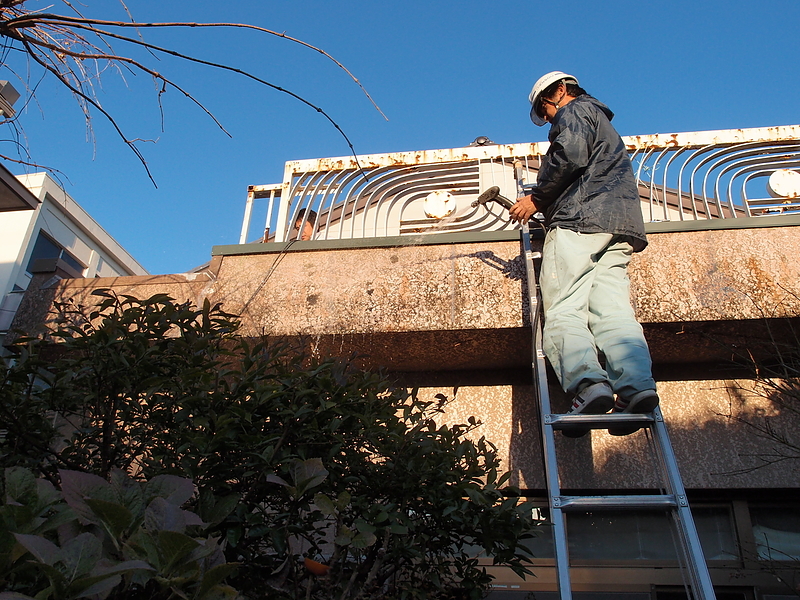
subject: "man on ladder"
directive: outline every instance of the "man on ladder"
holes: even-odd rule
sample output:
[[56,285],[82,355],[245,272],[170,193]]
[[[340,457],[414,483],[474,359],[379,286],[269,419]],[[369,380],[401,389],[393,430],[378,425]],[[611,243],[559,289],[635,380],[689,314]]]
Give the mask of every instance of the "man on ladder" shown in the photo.
[[[630,304],[627,266],[633,253],[647,246],[639,196],[627,151],[610,121],[614,113],[580,88],[576,77],[553,71],[538,80],[530,93],[531,118],[538,126],[550,122],[550,147],[540,166],[536,185],[524,187],[532,192],[509,207],[513,219],[523,222],[521,239],[527,277],[534,350],[533,373],[540,419],[558,588],[561,600],[572,600],[565,512],[626,509],[668,512],[675,526],[678,556],[691,599],[714,600],[715,594],[672,446],[658,404],[649,351]],[[646,426],[649,430],[661,475],[661,494],[634,494],[564,495],[561,488],[554,430],[575,437],[599,427],[608,427],[611,434],[626,435]],[[537,284],[527,220],[538,210],[545,214],[546,231],[539,282],[545,316],[544,333],[540,327]],[[553,366],[565,391],[574,395],[572,414],[552,414],[546,379],[545,354]],[[490,188],[479,197],[478,203],[494,199],[499,188]],[[597,352],[605,354],[605,367],[601,366]],[[613,407],[615,415],[603,415]]]
[[[642,251],[647,244],[638,192],[628,153],[618,133],[610,123],[614,113],[579,87],[577,78],[559,71],[546,74],[535,83],[530,94],[531,119],[538,127],[550,122],[549,150],[542,160],[536,184],[509,210],[513,219],[524,223],[537,211],[544,213],[547,232],[543,249],[540,284],[545,317],[543,348],[565,391],[574,398],[571,414],[601,414],[612,410],[619,413],[652,413],[659,401],[651,371],[651,359],[641,326],[636,320],[630,301],[627,267],[633,252]],[[634,424],[623,424],[608,429],[612,435],[628,435],[640,428]],[[573,437],[584,435],[590,429],[574,428],[562,432]],[[600,363],[598,351],[605,355],[605,368]]]

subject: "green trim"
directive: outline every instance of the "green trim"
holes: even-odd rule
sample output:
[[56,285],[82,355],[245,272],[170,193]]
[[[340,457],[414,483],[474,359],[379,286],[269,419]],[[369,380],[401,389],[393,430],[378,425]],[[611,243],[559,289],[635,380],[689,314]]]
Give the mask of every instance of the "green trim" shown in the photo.
[[277,253],[289,251],[306,251],[366,248],[377,248],[434,245],[466,243],[483,243],[519,240],[519,229],[503,231],[450,233],[408,235],[374,238],[361,238],[319,241],[300,241],[277,243],[254,243],[239,245],[212,246],[212,256],[223,255],[231,255]]
[[748,217],[717,219],[708,219],[685,221],[670,221],[646,223],[646,233],[658,233],[692,231],[703,231],[731,229],[752,229],[772,227],[800,226],[800,215],[793,214],[791,215],[781,215],[758,217]]
[[[366,248],[388,248],[395,247],[514,241],[519,240],[519,229],[501,231],[422,234],[374,238],[364,238],[316,241],[300,241],[277,243],[256,243],[212,246],[212,256],[282,253],[289,251],[315,251]],[[647,223],[645,227],[648,234],[735,229],[752,229],[770,227],[791,227],[800,226],[800,215],[775,215],[775,216],[693,220],[689,221],[670,221]]]

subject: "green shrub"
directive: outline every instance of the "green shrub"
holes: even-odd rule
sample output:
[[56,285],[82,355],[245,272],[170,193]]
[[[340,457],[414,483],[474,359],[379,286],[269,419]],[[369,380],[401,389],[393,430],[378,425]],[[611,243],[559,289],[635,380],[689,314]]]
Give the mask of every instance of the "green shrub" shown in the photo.
[[518,491],[507,486],[495,449],[486,439],[472,440],[478,422],[446,427],[435,422],[443,406],[419,400],[414,392],[394,387],[381,376],[352,368],[338,360],[311,361],[267,340],[247,340],[237,335],[238,319],[206,303],[201,309],[160,295],[144,300],[100,291],[98,305],[89,311],[70,303],[62,304],[58,325],[48,338],[19,341],[20,358],[10,367],[0,391],[0,427],[9,431],[0,444],[0,464],[32,466],[55,483],[58,468],[86,470],[105,477],[118,470],[149,479],[166,474],[190,478],[199,489],[193,504],[209,535],[223,538],[227,559],[241,565],[232,584],[249,598],[481,598],[492,581],[476,556],[480,551],[521,574],[526,573],[524,540],[534,534],[528,504],[517,502]]
[[19,467],[5,469],[3,501],[0,505],[0,585],[14,592],[0,593],[1,600],[28,598],[35,594],[37,600],[69,600],[80,598],[107,597],[148,600],[177,597],[195,600],[218,600],[237,597],[236,591],[221,583],[237,565],[226,564],[218,538],[191,535],[204,525],[197,515],[180,507],[194,495],[194,486],[190,480],[169,475],[158,476],[145,483],[134,481],[119,470],[113,470],[109,482],[96,475],[72,471],[60,471],[62,492],[57,491],[48,481],[36,478],[29,470]]

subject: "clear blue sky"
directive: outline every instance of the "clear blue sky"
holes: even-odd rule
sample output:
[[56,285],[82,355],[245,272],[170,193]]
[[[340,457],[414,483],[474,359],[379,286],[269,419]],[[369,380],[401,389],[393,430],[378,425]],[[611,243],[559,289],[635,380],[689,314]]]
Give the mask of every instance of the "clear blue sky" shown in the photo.
[[[535,128],[528,119],[527,95],[534,80],[545,71],[562,70],[576,75],[585,89],[615,110],[617,129],[624,135],[800,124],[800,2],[793,0],[746,2],[739,0],[606,0],[540,1],[408,0],[404,2],[305,0],[168,0],[126,0],[137,21],[245,22],[284,32],[322,48],[342,62],[357,76],[390,120],[386,122],[346,74],[318,53],[267,35],[239,30],[142,31],[145,40],[208,60],[233,65],[295,92],[325,109],[347,133],[359,154],[465,146],[480,134],[502,144],[546,140],[546,128]],[[34,160],[62,171],[66,190],[152,273],[183,272],[209,260],[212,245],[237,243],[248,185],[280,182],[286,160],[348,155],[349,149],[337,131],[320,115],[289,97],[241,78],[206,67],[144,56],[149,65],[176,81],[209,107],[233,136],[229,139],[200,110],[172,89],[164,97],[163,133],[152,80],[143,75],[104,73],[99,97],[131,138],[158,139],[141,145],[159,188],[152,186],[139,162],[98,114],[94,117],[95,144],[89,143],[82,115],[69,93],[45,79],[19,122]],[[86,0],[86,14],[100,18],[125,18],[116,0]],[[27,67],[12,52],[7,61],[24,74]],[[29,0],[29,8],[46,8],[52,2]],[[114,48],[120,55],[130,51],[120,42]],[[7,143],[0,147],[6,155],[14,151]],[[5,68],[0,78],[15,80]]]

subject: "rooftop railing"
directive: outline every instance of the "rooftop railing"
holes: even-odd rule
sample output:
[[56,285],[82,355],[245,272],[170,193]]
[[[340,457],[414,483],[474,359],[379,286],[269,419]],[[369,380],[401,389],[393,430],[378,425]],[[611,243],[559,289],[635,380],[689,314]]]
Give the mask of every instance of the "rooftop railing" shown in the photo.
[[[499,204],[471,206],[483,190],[497,185],[502,195],[514,199],[518,182],[535,183],[541,157],[546,153],[549,143],[512,144],[487,144],[461,148],[286,162],[283,183],[249,187],[240,244],[259,235],[258,241],[286,241],[294,239],[347,239],[454,232],[503,230],[517,228]],[[800,125],[790,126],[623,137],[631,157],[642,201],[642,212],[646,222],[724,219],[800,214]],[[254,237],[250,233],[256,213],[264,219],[264,226]]]

